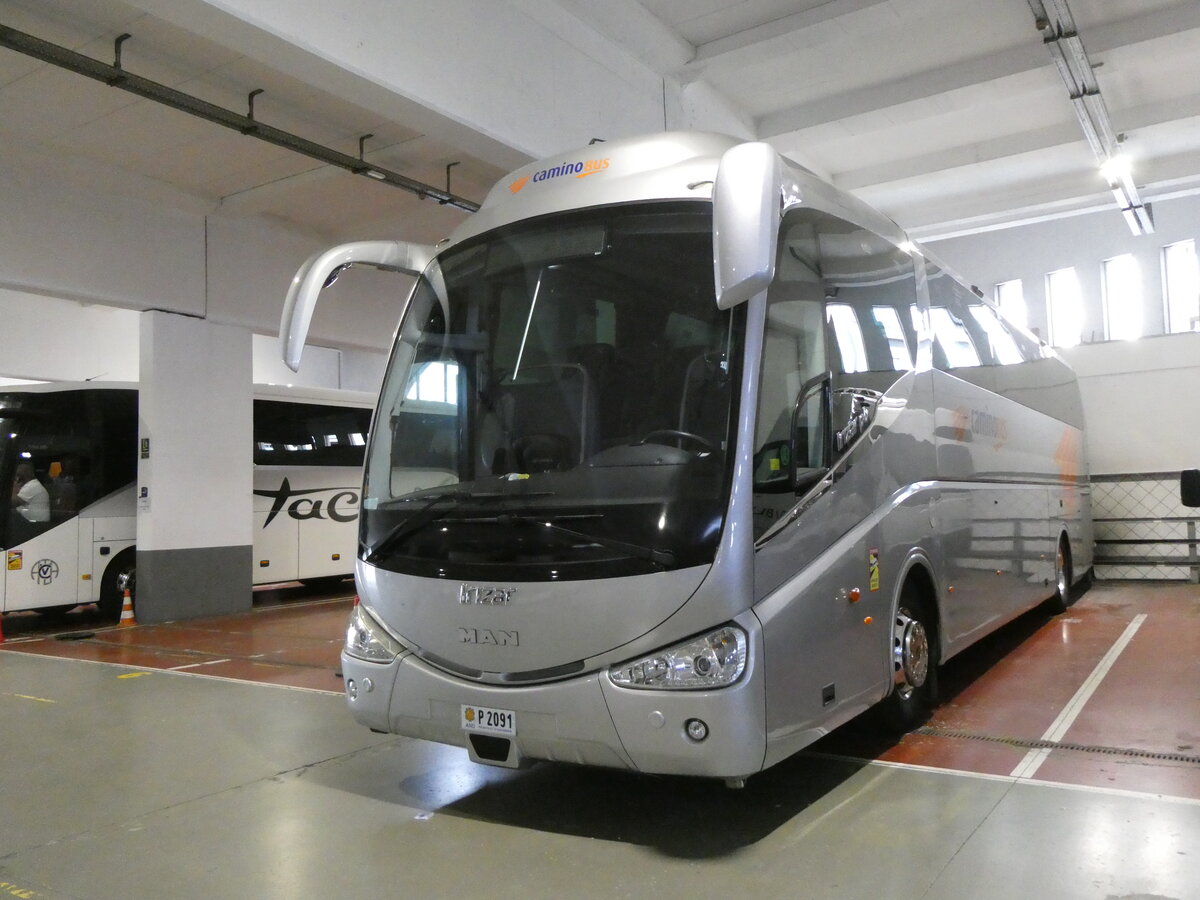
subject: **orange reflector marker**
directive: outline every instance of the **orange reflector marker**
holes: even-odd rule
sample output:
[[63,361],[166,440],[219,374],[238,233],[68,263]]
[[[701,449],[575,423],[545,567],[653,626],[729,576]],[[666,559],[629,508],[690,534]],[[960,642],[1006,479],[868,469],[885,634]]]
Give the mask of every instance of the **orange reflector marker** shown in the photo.
[[864,624],[868,625],[872,624],[873,620],[873,617],[869,616],[868,616],[864,618]]
[[336,561],[340,560],[340,553],[334,553],[330,556],[332,560]]
[[954,593],[956,588],[952,585],[947,588],[948,593]]
[[852,603],[858,603],[861,597],[861,592],[859,588],[856,587],[849,590],[848,595],[849,601]]
[[271,564],[269,560],[260,560],[259,562],[259,566],[262,567],[267,567]]

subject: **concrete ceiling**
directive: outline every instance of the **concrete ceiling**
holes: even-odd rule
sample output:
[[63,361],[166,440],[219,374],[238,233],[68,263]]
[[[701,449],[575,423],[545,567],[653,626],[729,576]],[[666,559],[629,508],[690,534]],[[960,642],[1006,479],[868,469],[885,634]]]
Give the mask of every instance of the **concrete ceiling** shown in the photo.
[[[570,29],[579,47],[581,29],[646,69],[684,94],[698,86],[720,100],[745,130],[888,213],[917,236],[928,239],[1109,206],[1118,214],[1025,0],[513,0],[511,8]],[[0,157],[32,168],[54,164],[125,190],[163,196],[227,215],[264,217],[326,240],[392,236],[434,241],[467,215],[106,86],[8,49],[0,49]],[[455,128],[437,128],[402,96],[393,103],[354,102],[327,73],[284,65],[276,43],[231,39],[229,30],[204,27],[205,15],[160,15],[166,0],[0,0],[0,23],[108,63],[118,34],[132,33],[121,52],[125,69],[244,115],[252,89],[258,119],[354,156],[362,136],[367,161],[442,188],[452,162],[452,193],[476,200],[529,150],[460,118]],[[1136,182],[1146,201],[1200,190],[1200,4],[1192,0],[1068,0],[1115,130],[1124,135]],[[209,0],[178,0],[191,6],[222,6]],[[574,139],[542,152],[566,151]]]

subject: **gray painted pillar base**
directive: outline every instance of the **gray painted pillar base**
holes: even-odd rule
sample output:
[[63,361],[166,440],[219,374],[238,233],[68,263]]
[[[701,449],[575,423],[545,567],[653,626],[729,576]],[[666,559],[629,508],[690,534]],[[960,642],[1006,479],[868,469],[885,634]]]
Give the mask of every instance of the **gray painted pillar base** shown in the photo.
[[252,608],[252,545],[241,546],[142,551],[137,551],[136,600],[136,617],[139,625],[248,611]]

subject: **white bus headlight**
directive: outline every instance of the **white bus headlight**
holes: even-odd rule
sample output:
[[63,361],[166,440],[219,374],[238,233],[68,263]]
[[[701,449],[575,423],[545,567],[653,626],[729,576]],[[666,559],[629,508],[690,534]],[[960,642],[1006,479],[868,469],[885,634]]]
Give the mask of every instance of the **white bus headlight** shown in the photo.
[[677,689],[692,690],[721,687],[734,683],[745,669],[747,653],[747,638],[745,632],[733,625],[727,625],[708,634],[645,657],[620,664],[609,669],[609,677],[616,684],[623,687],[653,689]]
[[390,636],[368,611],[360,604],[356,604],[352,610],[347,629],[344,649],[348,655],[370,662],[389,663],[403,650],[402,646]]

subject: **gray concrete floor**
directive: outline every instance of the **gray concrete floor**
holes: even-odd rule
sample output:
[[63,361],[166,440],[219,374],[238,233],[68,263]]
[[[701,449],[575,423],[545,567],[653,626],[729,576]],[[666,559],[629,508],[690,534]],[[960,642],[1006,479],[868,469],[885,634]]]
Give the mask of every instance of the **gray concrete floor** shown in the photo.
[[562,897],[1050,898],[1200,898],[1200,802],[958,774],[801,754],[732,791],[714,783],[547,765],[515,773],[472,765],[461,751],[406,739],[372,735],[353,723],[337,695],[5,653],[0,663],[0,898],[171,898]]

